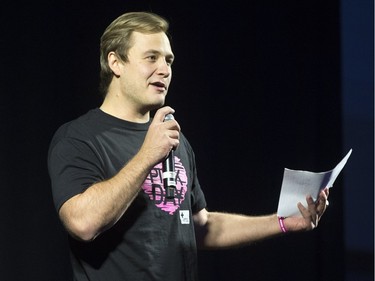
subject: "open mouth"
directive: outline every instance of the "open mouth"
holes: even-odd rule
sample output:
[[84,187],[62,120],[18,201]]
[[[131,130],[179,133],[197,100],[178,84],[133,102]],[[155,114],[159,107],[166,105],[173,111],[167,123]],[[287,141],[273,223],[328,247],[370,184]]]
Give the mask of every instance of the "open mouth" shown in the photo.
[[166,85],[162,82],[158,81],[156,82],[150,83],[151,85],[156,87],[163,91],[167,89]]

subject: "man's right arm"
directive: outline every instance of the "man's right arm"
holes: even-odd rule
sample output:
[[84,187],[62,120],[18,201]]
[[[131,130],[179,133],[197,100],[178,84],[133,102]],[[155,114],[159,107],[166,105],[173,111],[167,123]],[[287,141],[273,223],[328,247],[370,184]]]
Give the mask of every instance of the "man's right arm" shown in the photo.
[[170,150],[177,147],[179,143],[179,134],[180,128],[178,123],[174,120],[163,122],[166,114],[173,112],[170,107],[164,107],[157,111],[147,133],[144,141],[139,151],[116,175],[109,179],[94,184],[81,193],[74,196],[67,200],[61,207],[59,211],[59,216],[67,230],[71,235],[77,239],[85,241],[90,241],[94,239],[101,233],[114,225],[126,211],[137,195],[141,188],[141,186],[152,168],[169,154]]
[[59,211],[59,216],[69,233],[74,237],[80,240],[88,241],[92,240],[101,233],[115,224],[125,212],[138,193],[142,184],[152,167],[152,162],[147,162],[147,158],[141,153],[137,153],[114,177],[104,181],[96,183],[91,186],[82,193],[76,195],[65,202],[61,207]]

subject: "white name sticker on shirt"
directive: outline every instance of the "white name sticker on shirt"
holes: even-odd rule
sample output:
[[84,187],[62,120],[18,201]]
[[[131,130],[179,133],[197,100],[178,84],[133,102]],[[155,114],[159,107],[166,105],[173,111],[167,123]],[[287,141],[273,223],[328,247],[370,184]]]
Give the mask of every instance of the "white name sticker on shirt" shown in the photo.
[[181,224],[190,224],[190,219],[189,210],[180,210],[179,213]]

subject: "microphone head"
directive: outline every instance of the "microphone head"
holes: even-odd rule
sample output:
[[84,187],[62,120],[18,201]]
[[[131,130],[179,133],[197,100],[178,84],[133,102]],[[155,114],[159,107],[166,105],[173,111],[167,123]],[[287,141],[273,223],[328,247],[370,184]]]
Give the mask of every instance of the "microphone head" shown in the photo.
[[173,114],[167,114],[164,119],[164,121],[174,120],[174,118]]

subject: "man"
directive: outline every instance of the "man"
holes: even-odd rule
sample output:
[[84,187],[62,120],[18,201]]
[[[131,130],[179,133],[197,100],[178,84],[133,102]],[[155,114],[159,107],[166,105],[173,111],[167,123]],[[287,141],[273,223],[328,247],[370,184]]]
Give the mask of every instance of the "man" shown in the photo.
[[[166,20],[152,13],[136,12],[121,15],[107,27],[101,39],[101,85],[104,95],[104,100],[101,106],[60,127],[50,145],[48,162],[55,205],[62,222],[69,233],[74,280],[198,280],[196,253],[197,248],[224,248],[247,245],[252,242],[276,236],[288,231],[303,231],[315,229],[326,208],[328,189],[321,192],[316,203],[309,195],[306,200],[308,208],[298,204],[302,217],[278,218],[276,214],[261,216],[250,216],[207,211],[205,198],[198,180],[193,150],[181,131],[177,120],[164,121],[166,115],[174,113],[172,107],[163,106],[172,77],[172,65],[174,57],[168,36],[168,24]],[[176,190],[173,198],[166,198],[164,189],[162,162],[174,150]],[[152,119],[149,112],[153,110],[157,110]]]

